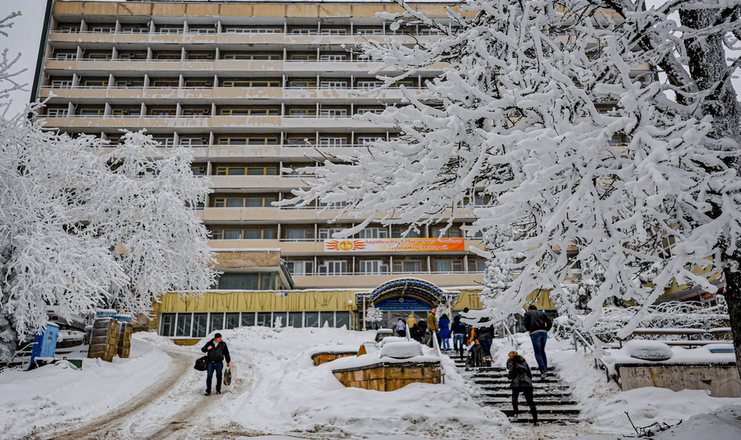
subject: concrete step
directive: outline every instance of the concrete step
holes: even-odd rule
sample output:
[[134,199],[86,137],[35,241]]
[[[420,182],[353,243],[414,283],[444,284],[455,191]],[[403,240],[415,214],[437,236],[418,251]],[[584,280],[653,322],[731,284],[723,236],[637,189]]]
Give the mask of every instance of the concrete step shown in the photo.
[[[548,392],[540,391],[536,389],[533,394],[535,401],[553,399],[569,400],[572,396],[570,390],[566,390],[557,392],[552,391]],[[475,395],[487,399],[511,399],[511,390],[505,390],[487,390]]]
[[[536,393],[540,391],[542,393],[560,392],[571,391],[569,386],[558,382],[550,383],[534,382],[533,387]],[[483,382],[484,383],[475,382],[473,383],[483,390],[506,391],[511,394],[511,390],[509,383]]]
[[[577,415],[549,415],[545,414],[541,416],[538,413],[539,423],[544,424],[568,424],[577,423],[579,420]],[[517,419],[510,417],[510,421],[513,423],[532,423],[532,419],[529,413],[520,413]]]
[[[571,399],[538,398],[534,396],[534,400],[537,407],[544,406],[575,406],[579,403]],[[507,406],[511,407],[511,398],[503,397],[492,397],[488,396],[477,400],[491,406]],[[522,395],[520,398],[520,403],[524,402]]]
[[[580,412],[579,408],[570,408],[554,407],[538,406],[536,402],[536,408],[538,415],[548,415],[552,416],[557,415],[578,415]],[[509,417],[514,416],[514,410],[511,407],[507,408],[496,408],[503,412]],[[530,410],[526,405],[520,405],[519,409],[521,414]]]
[[[474,383],[481,384],[495,384],[504,383],[508,385],[512,382],[507,378],[503,378],[481,377],[475,376],[471,379],[473,379]],[[534,386],[536,383],[545,384],[553,384],[560,383],[559,379],[551,378],[543,378],[545,379],[537,378],[538,379],[533,378],[532,382]]]

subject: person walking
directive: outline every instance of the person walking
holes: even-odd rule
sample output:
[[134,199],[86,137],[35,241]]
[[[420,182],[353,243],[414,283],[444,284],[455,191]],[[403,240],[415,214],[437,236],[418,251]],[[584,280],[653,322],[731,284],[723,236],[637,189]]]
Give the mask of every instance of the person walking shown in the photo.
[[427,319],[427,323],[428,329],[430,333],[430,339],[429,346],[433,347],[434,345],[432,341],[432,337],[438,338],[437,339],[440,343],[439,334],[439,328],[436,314],[437,312],[437,308],[433,306],[428,314]]
[[530,336],[534,351],[535,358],[542,378],[546,376],[548,369],[548,363],[545,348],[548,337],[548,332],[551,328],[552,322],[544,312],[537,309],[536,305],[530,305],[524,316],[524,325]]
[[206,390],[205,395],[208,396],[211,394],[213,374],[216,373],[216,394],[221,394],[221,390],[223,366],[223,361],[226,360],[227,364],[227,368],[229,368],[231,359],[227,344],[223,341],[221,333],[216,333],[211,341],[202,347],[201,351],[207,354],[208,361],[207,368]]
[[513,417],[517,418],[519,414],[519,410],[518,401],[520,393],[524,394],[527,403],[530,409],[532,420],[534,425],[538,426],[538,417],[536,407],[534,403],[533,394],[532,374],[529,366],[523,357],[519,355],[515,350],[508,353],[508,360],[506,366],[508,373],[508,377],[511,381],[510,386],[512,390],[512,397]]
[[429,345],[430,339],[429,341],[429,336],[428,327],[426,322],[424,319],[420,319],[417,323],[417,326],[422,336],[421,340],[420,342],[424,345]]
[[406,324],[403,318],[400,317],[397,322],[395,326],[395,328],[396,332],[399,337],[406,337]]
[[453,336],[453,349],[459,353],[459,358],[463,360],[463,355],[464,351],[466,335],[466,326],[461,320],[461,315],[454,316],[453,322],[451,327],[451,331]]
[[424,335],[424,332],[422,331],[417,323],[415,323],[410,329],[410,337],[420,343],[422,343]]
[[448,314],[443,314],[440,319],[438,325],[439,323],[439,328],[441,344],[441,350],[450,350],[450,333],[451,335],[450,326],[450,320],[447,315]]
[[478,328],[478,336],[482,351],[483,365],[486,366],[491,366],[492,360],[491,352],[491,348],[493,340],[494,332],[493,325],[484,325],[491,320],[485,317],[480,319],[479,323],[480,322],[482,326]]

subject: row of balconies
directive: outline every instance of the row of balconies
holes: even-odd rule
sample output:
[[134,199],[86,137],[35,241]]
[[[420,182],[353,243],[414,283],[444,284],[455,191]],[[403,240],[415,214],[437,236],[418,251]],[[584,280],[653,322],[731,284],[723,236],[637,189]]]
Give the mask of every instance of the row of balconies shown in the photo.
[[[399,101],[405,97],[399,88],[379,90],[370,90],[366,88],[352,88],[347,86],[325,87],[318,86],[314,84],[307,86],[240,87],[133,87],[83,86],[43,87],[40,92],[41,99],[52,97],[51,103],[61,100],[74,100],[78,102],[92,102],[104,100],[115,102],[151,102],[172,103],[176,101],[186,103],[209,102],[226,103],[249,99],[269,103],[279,103],[283,101],[295,101],[312,100],[324,102],[328,101],[341,103],[360,102]],[[405,86],[408,92],[419,98],[430,93],[414,86]]]
[[[383,69],[383,63],[378,62],[356,61],[309,60],[301,61],[260,60],[145,60],[140,62],[131,60],[87,59],[61,59],[47,58],[44,65],[47,73],[54,72],[90,72],[104,74],[115,72],[127,71],[143,73],[148,72],[177,75],[181,72],[203,72],[229,74],[243,74],[249,72],[261,72],[273,75],[283,72],[289,73],[314,74],[318,72],[349,73],[376,71]],[[420,69],[424,73],[433,73],[441,71],[445,64],[440,63]]]
[[[313,206],[301,208],[257,207],[208,207],[194,211],[195,215],[209,225],[244,223],[262,224],[267,223],[309,223],[334,221],[339,214],[338,210],[322,206]],[[472,208],[458,208],[454,210],[449,208],[439,215],[440,218],[453,218],[459,221],[471,221],[475,220]],[[358,219],[350,213],[344,213],[336,220],[350,222]]]

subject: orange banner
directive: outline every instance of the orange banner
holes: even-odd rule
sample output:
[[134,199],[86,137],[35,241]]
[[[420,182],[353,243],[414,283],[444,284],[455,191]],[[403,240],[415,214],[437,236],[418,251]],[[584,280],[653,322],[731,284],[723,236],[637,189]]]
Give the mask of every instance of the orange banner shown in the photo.
[[334,239],[324,240],[324,252],[383,252],[460,252],[465,250],[464,238],[408,238],[404,239],[392,238],[385,239]]

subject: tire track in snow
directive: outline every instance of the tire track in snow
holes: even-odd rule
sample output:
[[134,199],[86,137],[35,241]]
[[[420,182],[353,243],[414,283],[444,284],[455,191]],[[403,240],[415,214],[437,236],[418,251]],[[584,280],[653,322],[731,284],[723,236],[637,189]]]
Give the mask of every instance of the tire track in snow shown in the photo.
[[191,397],[199,387],[194,388],[192,369],[193,354],[178,350],[173,347],[163,349],[173,360],[172,367],[167,371],[162,373],[163,380],[134,397],[132,401],[78,428],[69,431],[38,435],[39,438],[61,440],[96,439],[148,438],[151,431],[156,431],[164,425],[170,427],[169,421],[177,417],[180,412],[188,411],[201,405],[200,399]]

